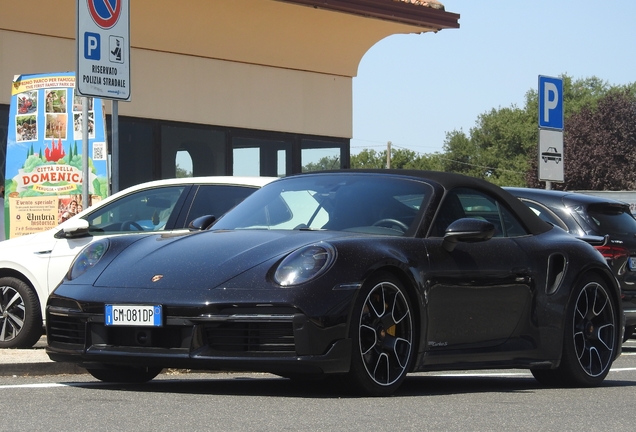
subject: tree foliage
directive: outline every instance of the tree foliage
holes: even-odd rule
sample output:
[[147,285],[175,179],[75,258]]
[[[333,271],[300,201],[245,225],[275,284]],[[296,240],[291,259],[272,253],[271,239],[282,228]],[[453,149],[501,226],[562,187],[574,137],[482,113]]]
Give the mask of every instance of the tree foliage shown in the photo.
[[[564,172],[564,183],[554,185],[554,189],[579,190],[632,190],[636,188],[636,161],[633,156],[636,149],[636,93],[631,85],[618,89],[611,89],[591,104],[584,105],[579,111],[566,118],[564,128],[564,155],[565,159]],[[536,163],[535,163],[528,179],[531,186],[538,186]]]
[[302,172],[318,171],[325,170],[331,170],[340,168],[340,160],[339,156],[326,156],[321,158],[318,162],[314,163],[311,162],[306,165],[302,167]]
[[476,177],[486,179],[496,184],[520,186],[525,184],[525,176],[528,169],[528,153],[535,145],[537,132],[536,125],[531,115],[525,110],[513,106],[509,108],[493,109],[489,112],[479,116],[476,126],[471,129],[468,137],[461,131],[454,131],[448,134],[444,145],[445,155],[448,161],[444,171],[457,172]]
[[359,153],[355,155],[350,155],[350,165],[352,169],[379,169],[386,168],[386,151],[377,152],[372,149],[364,149]]
[[[391,150],[390,169],[404,169],[431,170],[442,171],[444,167],[443,161],[443,157],[440,153],[428,154],[420,154],[411,150],[392,147]],[[351,168],[356,169],[382,169],[387,167],[387,150],[377,152],[374,150],[365,149],[358,154],[351,156]]]
[[[634,108],[630,101],[636,93],[636,83],[620,86],[613,86],[596,77],[575,80],[566,75],[562,75],[565,124],[564,151],[566,159],[564,184],[557,187],[573,189],[606,189],[619,187],[615,181],[609,181],[612,176],[623,177],[625,186],[631,181],[627,173],[636,171],[634,164],[627,156],[635,150],[629,125],[634,125]],[[514,106],[494,109],[479,116],[475,125],[468,134],[456,130],[448,133],[444,145],[444,170],[458,172],[485,179],[502,186],[528,186],[541,187],[545,184],[538,181],[537,165],[538,159],[538,95],[536,90],[528,90],[524,108]],[[611,163],[604,162],[595,167],[592,177],[586,165],[594,165],[602,153],[617,163],[619,159],[626,167],[612,174]],[[594,142],[596,147],[591,150],[589,142]]]
[[177,164],[176,167],[176,178],[188,178],[193,176],[193,173],[184,168]]
[[[565,178],[565,183],[552,183],[555,189],[586,190],[617,190],[636,189],[636,158],[632,157],[636,150],[636,83],[614,86],[596,77],[577,79],[562,74],[563,85]],[[479,115],[474,126],[466,133],[462,130],[447,131],[442,153],[421,154],[406,149],[391,147],[391,168],[448,171],[485,179],[501,186],[520,186],[545,187],[544,183],[538,181],[538,90],[532,89],[526,92],[524,106],[498,107]],[[351,156],[351,168],[358,169],[371,168],[382,169],[387,167],[387,150],[379,151],[365,149],[359,153]],[[320,169],[325,169],[331,161],[324,160],[319,163]]]

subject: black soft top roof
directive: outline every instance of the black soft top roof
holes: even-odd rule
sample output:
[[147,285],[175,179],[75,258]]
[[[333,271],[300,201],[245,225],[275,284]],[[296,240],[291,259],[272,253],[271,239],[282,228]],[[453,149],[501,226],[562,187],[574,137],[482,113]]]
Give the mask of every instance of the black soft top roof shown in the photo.
[[521,221],[532,234],[539,234],[550,230],[553,227],[541,219],[530,209],[518,199],[514,196],[500,187],[484,180],[468,176],[461,174],[435,171],[415,170],[389,169],[344,169],[340,170],[314,171],[297,175],[326,174],[365,174],[397,176],[416,178],[431,181],[438,184],[446,191],[459,187],[464,187],[477,189],[489,194],[497,197],[504,202],[507,207],[520,217]]

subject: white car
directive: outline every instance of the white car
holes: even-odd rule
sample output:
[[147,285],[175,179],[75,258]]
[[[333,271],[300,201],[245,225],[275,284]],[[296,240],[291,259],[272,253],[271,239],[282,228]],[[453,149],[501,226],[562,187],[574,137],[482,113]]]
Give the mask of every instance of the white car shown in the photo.
[[33,346],[42,335],[44,310],[47,297],[60,283],[76,255],[86,245],[102,237],[149,231],[161,231],[172,232],[187,231],[189,223],[200,216],[211,215],[219,217],[254,191],[276,178],[270,177],[229,177],[211,176],[206,177],[160,180],[133,186],[117,193],[90,207],[50,230],[0,242],[0,348],[27,348]]

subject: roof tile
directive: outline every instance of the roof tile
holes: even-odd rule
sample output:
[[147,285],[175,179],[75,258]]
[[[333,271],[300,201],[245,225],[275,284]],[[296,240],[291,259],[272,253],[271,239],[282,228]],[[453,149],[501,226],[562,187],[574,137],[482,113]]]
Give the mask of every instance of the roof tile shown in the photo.
[[445,8],[443,4],[436,0],[392,0],[395,1],[399,1],[407,3],[429,7],[435,9],[441,10],[445,10]]

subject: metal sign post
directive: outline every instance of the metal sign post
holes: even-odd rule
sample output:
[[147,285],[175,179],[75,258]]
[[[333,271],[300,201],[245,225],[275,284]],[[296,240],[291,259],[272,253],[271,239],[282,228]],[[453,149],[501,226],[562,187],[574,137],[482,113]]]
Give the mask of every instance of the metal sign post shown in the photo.
[[82,204],[84,209],[89,207],[89,183],[90,179],[89,172],[88,156],[89,146],[88,109],[88,98],[82,96],[82,170]]

